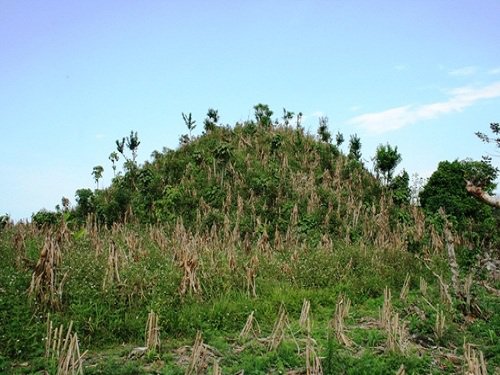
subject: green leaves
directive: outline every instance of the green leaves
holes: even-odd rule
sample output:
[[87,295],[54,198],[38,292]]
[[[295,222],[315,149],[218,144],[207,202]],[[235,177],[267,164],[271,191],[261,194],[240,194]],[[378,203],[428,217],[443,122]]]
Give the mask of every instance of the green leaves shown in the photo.
[[388,184],[391,182],[394,171],[397,166],[402,160],[401,155],[397,150],[397,146],[393,148],[388,144],[386,145],[379,145],[376,150],[376,154],[374,158],[375,170],[377,174],[382,173],[384,184]]

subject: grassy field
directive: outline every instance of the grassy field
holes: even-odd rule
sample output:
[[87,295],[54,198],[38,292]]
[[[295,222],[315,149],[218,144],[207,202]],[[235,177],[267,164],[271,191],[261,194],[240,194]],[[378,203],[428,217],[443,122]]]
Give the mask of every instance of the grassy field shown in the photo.
[[98,228],[89,221],[86,227],[70,230],[65,224],[42,230],[30,224],[9,225],[2,230],[0,240],[0,372],[5,373],[70,373],[71,366],[81,369],[85,374],[333,374],[481,374],[498,372],[500,364],[500,306],[496,284],[477,268],[459,269],[456,279],[442,238],[441,245],[418,256],[409,252],[361,243],[347,243],[327,236],[314,246],[292,234],[271,240],[263,234],[257,242],[246,241],[223,226],[200,234],[187,231],[180,222],[174,227],[135,225],[115,225],[111,228]]

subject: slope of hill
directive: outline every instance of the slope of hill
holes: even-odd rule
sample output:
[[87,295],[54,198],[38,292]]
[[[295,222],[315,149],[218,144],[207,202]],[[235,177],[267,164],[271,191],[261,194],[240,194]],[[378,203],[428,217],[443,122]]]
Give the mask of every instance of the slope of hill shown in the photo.
[[[445,373],[495,371],[500,364],[498,287],[477,268],[464,268],[455,255],[465,243],[444,216],[427,218],[420,208],[410,205],[407,183],[383,184],[363,167],[358,152],[342,153],[337,146],[305,134],[300,127],[273,124],[263,115],[258,120],[228,128],[209,123],[202,137],[182,136],[180,149],[154,153],[152,160],[140,166],[135,163],[138,141],[133,134],[116,145],[127,162],[108,189],[77,191],[78,203],[74,210],[63,210],[52,225],[41,225],[40,217],[32,223],[4,224],[0,234],[0,255],[5,263],[0,273],[0,370],[13,373],[68,372],[71,365],[88,373],[240,374],[330,374]],[[130,157],[123,146],[129,144]]]

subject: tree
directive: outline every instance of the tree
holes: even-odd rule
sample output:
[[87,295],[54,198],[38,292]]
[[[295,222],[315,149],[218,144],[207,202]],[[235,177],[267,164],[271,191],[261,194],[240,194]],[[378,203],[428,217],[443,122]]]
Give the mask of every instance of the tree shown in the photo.
[[102,177],[102,176],[104,169],[102,166],[98,165],[93,168],[92,174],[96,183],[96,188],[99,189],[99,181]]
[[262,104],[260,103],[254,106],[255,116],[256,120],[258,124],[259,125],[264,128],[268,128],[271,127],[272,123],[271,116],[273,115],[273,111],[271,111],[268,105]]
[[206,119],[204,121],[204,128],[205,132],[209,133],[215,129],[218,123],[219,119],[219,115],[217,110],[210,108],[208,110]]
[[192,114],[190,113],[187,115],[183,113],[182,112],[182,116],[186,126],[188,128],[189,134],[189,138],[191,138],[192,131],[196,128],[196,121],[192,119]]
[[361,146],[362,146],[360,138],[355,134],[350,136],[348,159],[355,160],[359,162],[361,161]]
[[344,137],[342,133],[339,132],[341,131],[337,132],[336,137],[336,146],[339,147],[341,146],[344,141]]
[[321,141],[327,143],[331,142],[331,134],[328,129],[328,117],[324,116],[320,116],[322,117],[319,117],[319,124],[318,129],[317,131]]
[[408,173],[403,169],[402,173],[394,177],[391,181],[390,186],[394,203],[400,205],[409,203],[411,198],[411,190],[409,186],[410,179]]
[[292,120],[294,116],[294,112],[287,111],[284,107],[283,109],[283,124],[286,126],[288,126],[291,120]]
[[132,155],[132,161],[135,162],[137,155],[138,145],[139,147],[140,143],[137,132],[130,131],[130,136],[126,138],[126,142],[127,148],[131,151]]
[[[492,196],[489,192],[484,189],[484,185],[495,179],[499,171],[498,168],[494,168],[491,164],[492,157],[487,156],[483,158],[484,162],[490,164],[491,168],[486,174],[481,174],[476,171],[472,175],[466,176],[466,188],[467,192],[491,206],[496,208],[500,208],[500,198]],[[490,136],[480,132],[475,133],[484,143],[494,143],[498,149],[500,146],[500,123],[491,123],[490,126],[493,136]],[[498,157],[500,155],[494,155]]]
[[112,163],[112,168],[114,173],[114,177],[116,177],[116,164],[115,164],[119,159],[119,158],[118,154],[114,151],[109,155],[109,159]]
[[[452,162],[446,161],[440,162],[437,169],[431,176],[421,192],[419,196],[422,207],[429,213],[437,213],[441,207],[452,218],[456,225],[456,229],[465,231],[472,227],[473,232],[479,233],[483,236],[491,235],[492,229],[495,225],[495,219],[491,208],[472,196],[463,188],[465,177],[470,174],[475,173],[491,173],[491,165],[482,161],[469,161],[471,160],[460,161],[456,160]],[[491,180],[489,184],[484,186],[485,191],[490,192],[495,186]]]
[[393,148],[388,144],[386,145],[379,145],[376,150],[376,154],[374,158],[375,169],[377,176],[382,173],[383,180],[385,184],[390,184],[395,169],[402,159],[397,150],[397,146]]

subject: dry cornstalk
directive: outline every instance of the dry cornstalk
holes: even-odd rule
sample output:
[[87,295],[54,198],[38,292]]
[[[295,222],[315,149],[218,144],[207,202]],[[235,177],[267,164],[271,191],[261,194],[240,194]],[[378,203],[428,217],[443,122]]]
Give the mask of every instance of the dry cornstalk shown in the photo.
[[184,273],[179,290],[180,295],[183,296],[188,292],[198,294],[201,292],[201,288],[199,280],[197,276],[197,271],[199,264],[198,258],[197,254],[193,251],[183,251],[183,257],[180,262],[183,269]]
[[203,369],[204,347],[203,342],[202,335],[200,331],[198,331],[195,340],[194,344],[192,348],[192,352],[189,364],[186,370],[185,375],[190,375],[199,374]]
[[351,304],[350,299],[341,294],[338,299],[335,310],[335,312],[332,323],[331,323],[334,329],[337,340],[342,344],[347,347],[351,347],[352,343],[351,339],[345,334],[345,326],[344,319],[348,316]]
[[254,311],[252,311],[250,315],[248,317],[246,321],[245,325],[240,333],[239,337],[242,338],[247,339],[250,334],[254,336],[255,337],[259,336],[261,331],[258,323],[254,316]]
[[405,278],[405,280],[402,288],[400,294],[400,299],[404,301],[405,301],[408,295],[410,284],[410,282],[411,278],[409,273],[408,273]]
[[115,242],[111,240],[109,248],[109,252],[107,266],[102,288],[105,289],[109,285],[116,283],[120,284],[121,282],[119,271],[120,258]]
[[445,316],[443,311],[439,310],[436,315],[436,319],[435,323],[434,332],[437,339],[441,339],[443,337],[445,329]]
[[73,323],[72,320],[63,339],[64,328],[62,324],[54,329],[49,314],[47,320],[47,327],[46,346],[45,354],[46,358],[51,358],[56,360],[58,364],[57,374],[60,375],[79,374],[83,374],[83,358],[87,352],[80,354],[79,344],[77,334],[71,332]]
[[287,312],[283,304],[280,307],[277,320],[275,321],[271,335],[265,340],[268,342],[268,351],[274,350],[280,345],[285,336],[285,331],[287,328],[291,331],[290,324]]
[[482,351],[473,349],[473,345],[468,343],[464,343],[464,375],[487,375],[487,368]]
[[314,348],[314,341],[308,333],[306,344],[305,356],[306,362],[306,375],[322,375],[323,372],[320,359],[317,354]]
[[305,299],[304,299],[301,311],[301,313],[299,321],[299,325],[304,329],[304,328],[308,328],[309,317],[310,311],[310,301]]
[[47,237],[32,275],[30,286],[28,290],[29,295],[35,298],[41,305],[56,309],[60,308],[62,299],[63,286],[68,274],[67,271],[63,276],[62,280],[59,282],[57,278],[57,271],[58,267],[61,263],[61,252],[59,247],[55,241],[51,238]]
[[380,324],[382,328],[387,328],[388,325],[390,325],[390,321],[392,316],[392,311],[393,311],[391,299],[391,292],[389,288],[385,286],[384,293],[384,300],[382,309],[380,313]]
[[250,296],[255,297],[256,297],[256,278],[259,264],[259,260],[257,256],[255,254],[251,259],[249,263],[246,268],[246,280],[247,292]]
[[398,370],[396,374],[397,375],[406,375],[406,373],[404,365],[402,364]]
[[148,315],[145,334],[146,339],[145,344],[149,351],[155,351],[160,349],[160,337],[159,320],[157,315],[152,309]]
[[390,351],[397,352],[404,354],[406,351],[408,343],[408,331],[406,326],[406,322],[401,322],[399,319],[399,314],[395,312],[391,317],[388,322],[388,324],[385,328],[387,333],[387,339],[386,343],[387,347]]
[[450,306],[452,305],[452,298],[449,292],[449,285],[444,282],[442,277],[439,275],[435,274],[437,277],[439,282],[440,288],[440,298],[443,304]]
[[421,294],[425,297],[427,296],[427,293],[428,285],[424,278],[422,277],[420,277],[420,281],[419,285]]

